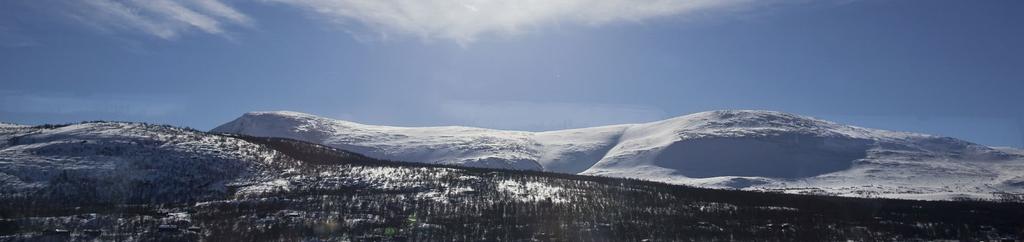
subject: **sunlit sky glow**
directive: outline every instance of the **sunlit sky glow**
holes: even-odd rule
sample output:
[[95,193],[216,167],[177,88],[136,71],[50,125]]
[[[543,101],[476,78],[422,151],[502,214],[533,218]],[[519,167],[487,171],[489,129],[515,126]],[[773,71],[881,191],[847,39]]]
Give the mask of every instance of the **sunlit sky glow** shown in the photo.
[[107,0],[51,1],[15,0],[0,3],[0,121],[30,124],[104,120],[146,121],[208,129],[250,110],[291,110],[373,124],[425,126],[434,125],[467,125],[505,129],[544,130],[652,121],[700,111],[720,109],[766,109],[797,113],[862,126],[946,135],[994,146],[1024,147],[1024,1],[886,1],[606,0],[442,1],[276,0],[254,1],[204,0]]

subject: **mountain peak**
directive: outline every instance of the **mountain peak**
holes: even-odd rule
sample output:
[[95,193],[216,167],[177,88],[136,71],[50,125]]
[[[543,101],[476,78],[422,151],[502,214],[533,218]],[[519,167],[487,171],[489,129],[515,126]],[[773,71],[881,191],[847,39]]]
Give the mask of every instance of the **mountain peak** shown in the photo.
[[320,117],[318,116],[306,113],[293,111],[283,110],[277,110],[275,111],[256,111],[248,112],[242,115],[243,117],[266,116],[294,117]]
[[715,121],[729,121],[735,124],[755,124],[759,122],[767,124],[776,123],[794,123],[813,124],[826,125],[830,126],[835,125],[834,123],[807,116],[798,115],[784,112],[764,110],[716,110],[712,111],[701,112],[683,116],[679,118],[700,119]]

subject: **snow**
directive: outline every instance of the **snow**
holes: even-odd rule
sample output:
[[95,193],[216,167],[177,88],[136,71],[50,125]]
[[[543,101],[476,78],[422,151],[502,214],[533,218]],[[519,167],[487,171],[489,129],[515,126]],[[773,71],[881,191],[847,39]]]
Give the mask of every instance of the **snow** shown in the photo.
[[467,127],[438,127],[410,128],[366,125],[343,121],[331,120],[310,115],[291,112],[254,112],[226,125],[216,128],[212,132],[239,133],[253,136],[282,137],[320,143],[378,158],[398,160],[412,160],[430,163],[531,170],[539,170],[543,167],[536,162],[536,153],[534,141],[528,138],[533,134],[526,132],[493,130]]
[[540,170],[564,173],[635,178],[696,186],[803,193],[820,193],[848,196],[873,196],[918,199],[947,199],[964,196],[986,198],[997,192],[1021,193],[1024,188],[1024,151],[1007,148],[996,149],[952,138],[849,126],[818,119],[773,111],[728,110],[697,113],[655,122],[542,132],[509,131],[457,126],[433,127],[398,127],[370,125],[331,119],[290,111],[250,112],[211,131],[258,136],[289,138],[328,145],[383,159],[510,169]]
[[565,173],[578,173],[590,168],[615,146],[623,133],[629,126],[625,125],[599,127],[535,133],[532,137],[538,145],[539,154],[536,158],[544,170]]
[[496,184],[496,190],[520,201],[527,202],[549,201],[555,203],[564,203],[569,201],[561,187],[552,186],[541,182],[530,181],[504,180]]

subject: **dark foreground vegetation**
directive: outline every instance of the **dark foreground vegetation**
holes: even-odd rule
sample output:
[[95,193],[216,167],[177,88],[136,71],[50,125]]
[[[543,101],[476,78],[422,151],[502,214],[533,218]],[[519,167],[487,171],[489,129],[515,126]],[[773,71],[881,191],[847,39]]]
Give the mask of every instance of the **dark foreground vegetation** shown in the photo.
[[1016,202],[969,201],[917,201],[851,198],[705,189],[626,179],[581,176],[535,172],[453,167],[377,160],[335,149],[286,139],[239,137],[282,152],[293,160],[280,162],[273,185],[240,182],[229,185],[222,198],[175,204],[109,204],[68,201],[35,201],[32,195],[5,198],[0,205],[0,240],[161,240],[252,241],[257,240],[448,241],[727,241],[825,241],[848,240],[870,241],[959,240],[1015,240],[1024,238],[1024,204]]

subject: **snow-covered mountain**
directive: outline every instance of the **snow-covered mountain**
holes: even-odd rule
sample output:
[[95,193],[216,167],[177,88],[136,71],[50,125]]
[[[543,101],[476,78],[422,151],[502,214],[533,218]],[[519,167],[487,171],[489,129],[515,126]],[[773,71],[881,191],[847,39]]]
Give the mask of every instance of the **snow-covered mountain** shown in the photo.
[[656,122],[543,132],[508,131],[468,127],[396,127],[369,125],[331,119],[295,112],[252,112],[212,130],[218,132],[260,136],[289,138],[323,144],[383,159],[497,168],[525,169],[577,174],[636,178],[697,186],[857,196],[871,196],[928,199],[946,199],[958,197],[988,197],[997,192],[1024,193],[1024,155],[1014,149],[995,149],[952,138],[854,127],[812,118],[777,112],[744,110],[703,112]]
[[5,143],[0,152],[0,172],[5,178],[0,195],[0,241],[314,241],[329,240],[381,241],[398,240],[455,241],[473,240],[558,241],[572,240],[619,241],[739,240],[820,241],[847,240],[1013,240],[1021,238],[1024,210],[1017,202],[1024,201],[1024,196],[1002,196],[1003,203],[902,201],[731,191],[688,187],[628,179],[489,169],[468,169],[373,159],[337,149],[290,139],[219,135],[159,125],[107,123],[0,128]]
[[0,126],[0,196],[17,195],[32,199],[72,202],[80,204],[109,203],[187,202],[227,194],[226,189],[233,183],[258,181],[267,177],[259,174],[280,156],[277,152],[243,140],[175,127],[137,123],[107,122],[90,122],[81,124],[36,126],[6,125]]

